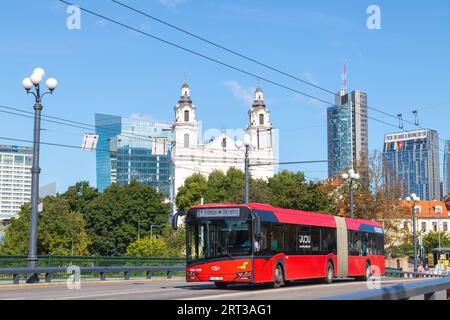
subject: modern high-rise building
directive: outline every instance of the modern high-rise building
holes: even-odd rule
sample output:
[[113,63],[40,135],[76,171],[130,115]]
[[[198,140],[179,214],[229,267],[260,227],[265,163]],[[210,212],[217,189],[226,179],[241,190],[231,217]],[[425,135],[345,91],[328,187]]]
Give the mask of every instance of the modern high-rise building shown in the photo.
[[31,181],[32,153],[32,149],[33,148],[13,145],[0,145],[0,220],[9,220],[15,216],[20,211],[20,207],[26,202],[30,202],[31,196]]
[[328,149],[328,174],[330,178],[335,177],[344,171],[350,169],[363,169],[368,167],[368,109],[367,94],[360,91],[354,91],[346,94],[343,89],[336,97],[336,105],[328,108],[327,113]]
[[113,183],[121,185],[129,184],[133,179],[142,184],[151,186],[168,197],[170,193],[171,160],[171,124],[149,120],[129,118],[103,114],[95,114],[96,133],[99,137],[96,152],[96,165],[97,187],[101,192]]
[[445,141],[444,158],[444,173],[443,171],[444,177],[444,196],[448,194],[450,194],[450,140]]
[[384,176],[386,186],[391,187],[400,186],[404,197],[414,193],[423,200],[440,200],[440,178],[439,155],[439,139],[437,131],[428,129],[415,131],[386,134],[385,139],[383,155],[385,171]]

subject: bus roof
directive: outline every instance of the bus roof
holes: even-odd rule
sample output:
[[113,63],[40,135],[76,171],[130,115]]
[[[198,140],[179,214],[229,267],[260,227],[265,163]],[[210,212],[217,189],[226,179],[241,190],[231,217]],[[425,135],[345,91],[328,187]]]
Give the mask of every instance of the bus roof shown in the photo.
[[[257,214],[260,215],[263,221],[268,221],[291,224],[299,224],[328,227],[336,227],[335,216],[330,214],[317,213],[298,210],[285,209],[273,207],[272,205],[256,203],[251,203],[247,205],[228,203],[222,203],[220,204],[208,204],[195,206],[192,208],[218,208],[225,207],[243,207],[247,206],[251,211],[261,211]],[[382,224],[380,222],[368,220],[345,218],[348,230],[361,230],[362,225],[382,228]]]

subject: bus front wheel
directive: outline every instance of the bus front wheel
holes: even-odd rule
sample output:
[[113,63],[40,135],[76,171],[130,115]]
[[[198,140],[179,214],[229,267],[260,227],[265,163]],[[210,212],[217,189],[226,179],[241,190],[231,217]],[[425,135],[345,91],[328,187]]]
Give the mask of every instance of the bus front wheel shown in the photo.
[[284,286],[285,281],[284,280],[283,266],[282,268],[281,264],[278,264],[275,269],[274,272],[274,277],[273,288],[279,288],[283,286]]
[[329,261],[328,260],[326,271],[326,276],[325,281],[327,284],[331,284],[333,282],[334,278],[334,269],[333,264]]

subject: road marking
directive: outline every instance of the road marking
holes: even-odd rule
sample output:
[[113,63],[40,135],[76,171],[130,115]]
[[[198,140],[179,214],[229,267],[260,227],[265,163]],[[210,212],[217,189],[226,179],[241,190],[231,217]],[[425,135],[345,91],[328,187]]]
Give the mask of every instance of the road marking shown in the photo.
[[[81,285],[84,286],[106,285],[129,284],[146,284],[157,283],[167,281],[182,281],[186,279],[183,277],[174,278],[176,277],[169,279],[164,278],[162,279],[155,278],[151,279],[141,279],[119,280],[107,280],[103,281],[99,280],[85,280],[81,279]],[[51,287],[66,287],[66,281],[57,282],[28,284],[24,283],[20,284],[0,284],[0,294],[1,290],[22,289],[29,289]]]
[[[153,288],[148,288],[148,290],[140,290],[130,289],[122,290],[121,292],[99,293],[86,295],[70,296],[66,297],[50,298],[44,299],[47,300],[62,300],[81,299],[88,298],[103,297],[114,296],[130,294],[149,293],[157,292],[162,293],[177,291],[180,291],[181,288],[163,289],[160,287],[151,287]],[[193,285],[190,285],[186,287],[190,287]]]
[[[339,287],[361,285],[363,282],[348,282],[346,283],[340,283],[317,285],[300,286],[289,288],[274,289],[253,291],[241,292],[227,293],[215,295],[204,296],[189,298],[177,299],[180,300],[194,300],[213,299],[231,297],[243,296],[248,295],[252,295],[265,294],[269,292],[275,292],[277,293],[293,291],[302,291],[302,290],[319,288],[328,287]],[[409,280],[403,279],[401,280],[387,280],[386,282],[390,283],[401,282],[405,282]]]

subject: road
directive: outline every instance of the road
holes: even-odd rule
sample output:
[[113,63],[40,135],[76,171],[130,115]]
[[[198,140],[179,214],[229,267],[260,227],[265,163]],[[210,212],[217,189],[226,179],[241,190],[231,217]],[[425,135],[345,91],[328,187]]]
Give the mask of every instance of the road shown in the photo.
[[[367,290],[366,282],[342,281],[337,281],[330,285],[310,282],[296,282],[279,289],[272,289],[262,286],[250,286],[236,285],[222,290],[216,289],[213,284],[197,283],[186,283],[183,278],[155,279],[149,280],[108,281],[104,282],[94,281],[82,282],[80,290],[69,290],[64,283],[59,283],[28,285],[0,285],[0,300],[25,300],[29,299],[48,300],[155,300],[264,300],[274,300],[278,299],[289,300],[311,300],[327,296]],[[423,280],[413,279],[382,279],[382,286],[387,286]]]

